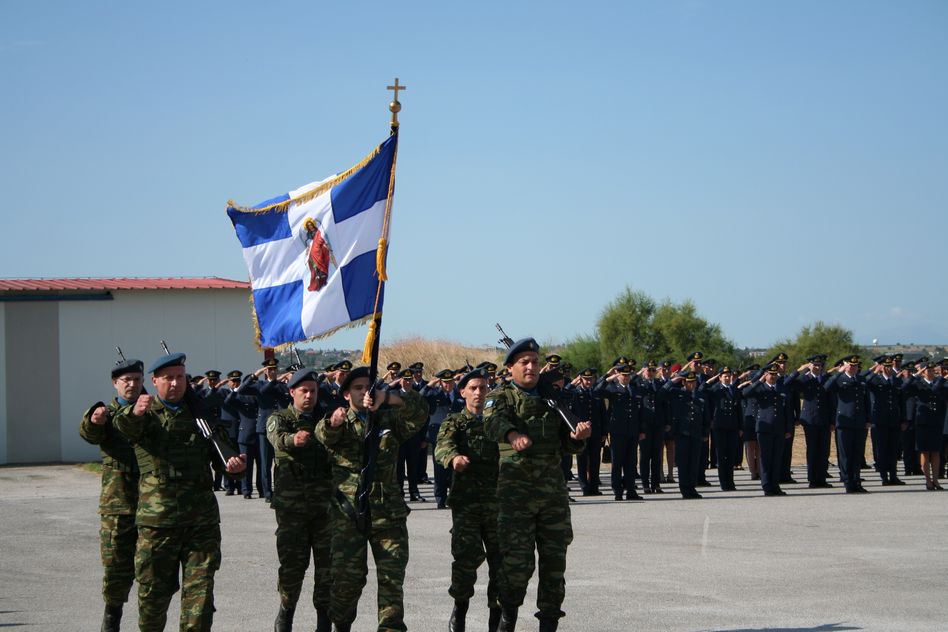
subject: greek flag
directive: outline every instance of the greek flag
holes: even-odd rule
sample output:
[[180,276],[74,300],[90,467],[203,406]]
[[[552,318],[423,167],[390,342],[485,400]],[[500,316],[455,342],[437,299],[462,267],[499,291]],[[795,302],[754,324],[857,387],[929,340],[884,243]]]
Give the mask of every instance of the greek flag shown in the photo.
[[381,311],[385,274],[384,270],[397,135],[392,135],[361,162],[345,172],[305,186],[248,208],[229,202],[227,211],[242,247],[251,282],[253,310],[258,344],[262,347],[273,347],[327,336],[340,328],[359,324]]

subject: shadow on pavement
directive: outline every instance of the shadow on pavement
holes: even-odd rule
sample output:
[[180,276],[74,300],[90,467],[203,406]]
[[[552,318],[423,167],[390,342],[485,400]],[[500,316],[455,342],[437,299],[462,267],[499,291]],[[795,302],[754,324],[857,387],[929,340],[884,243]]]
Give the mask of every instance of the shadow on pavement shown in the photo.
[[858,630],[862,630],[864,628],[838,623],[832,623],[811,627],[777,627],[755,628],[726,629],[708,630],[701,632],[838,632]]

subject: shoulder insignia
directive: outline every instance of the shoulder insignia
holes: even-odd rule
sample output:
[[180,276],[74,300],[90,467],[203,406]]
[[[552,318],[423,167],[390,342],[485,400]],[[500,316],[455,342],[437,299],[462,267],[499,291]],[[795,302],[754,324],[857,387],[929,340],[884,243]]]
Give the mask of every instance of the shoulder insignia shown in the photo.
[[267,424],[267,429],[269,432],[273,432],[276,430],[277,424],[275,419],[270,419]]

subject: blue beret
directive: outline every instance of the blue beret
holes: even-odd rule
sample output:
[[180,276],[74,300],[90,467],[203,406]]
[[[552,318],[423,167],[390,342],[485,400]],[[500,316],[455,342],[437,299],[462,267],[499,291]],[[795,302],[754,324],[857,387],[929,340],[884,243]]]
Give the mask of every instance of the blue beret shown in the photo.
[[341,385],[341,391],[345,391],[348,390],[351,384],[355,379],[362,378],[370,378],[370,369],[366,366],[362,366],[351,370],[346,376]]
[[144,366],[142,361],[135,359],[127,359],[127,360],[117,362],[111,371],[111,376],[113,380],[123,375],[129,373],[144,373]]
[[504,363],[507,367],[513,364],[515,357],[519,354],[526,352],[539,352],[539,344],[532,338],[525,338],[515,342],[511,345],[505,358]]
[[186,359],[186,355],[183,353],[172,353],[160,357],[152,364],[149,370],[150,373],[154,373],[163,368],[177,366],[184,366]]
[[307,381],[318,382],[318,376],[315,370],[309,368],[305,368],[295,372],[288,381],[286,385],[290,388],[293,388],[297,386],[301,383]]
[[470,371],[464,375],[458,383],[458,388],[462,390],[471,379],[482,379],[487,380],[488,378],[487,370],[483,368],[477,368]]

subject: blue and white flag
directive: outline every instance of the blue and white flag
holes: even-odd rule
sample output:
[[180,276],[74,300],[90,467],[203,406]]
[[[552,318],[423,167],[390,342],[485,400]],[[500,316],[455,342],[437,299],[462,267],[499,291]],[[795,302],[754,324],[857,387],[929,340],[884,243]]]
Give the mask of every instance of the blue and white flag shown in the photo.
[[393,135],[361,162],[345,172],[247,208],[229,202],[227,212],[234,226],[249,271],[258,344],[262,347],[273,347],[323,337],[341,328],[360,324],[382,310],[384,263],[397,135]]

